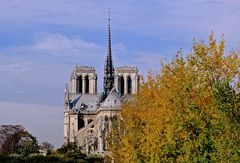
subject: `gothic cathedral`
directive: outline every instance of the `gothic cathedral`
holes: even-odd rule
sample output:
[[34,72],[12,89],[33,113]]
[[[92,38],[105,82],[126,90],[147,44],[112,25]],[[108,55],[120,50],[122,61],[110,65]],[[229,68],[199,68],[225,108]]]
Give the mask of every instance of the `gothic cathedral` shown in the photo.
[[67,84],[65,88],[64,105],[64,143],[67,144],[73,142],[77,144],[81,151],[88,153],[93,153],[104,154],[107,150],[107,137],[111,128],[112,121],[120,112],[121,103],[128,99],[132,94],[136,94],[139,89],[139,76],[137,67],[130,66],[114,67],[112,60],[111,42],[110,19],[108,19],[108,31],[107,52],[104,69],[104,74],[103,93],[97,93],[97,75],[94,67],[84,66],[74,66],[70,79],[71,86],[70,91]]

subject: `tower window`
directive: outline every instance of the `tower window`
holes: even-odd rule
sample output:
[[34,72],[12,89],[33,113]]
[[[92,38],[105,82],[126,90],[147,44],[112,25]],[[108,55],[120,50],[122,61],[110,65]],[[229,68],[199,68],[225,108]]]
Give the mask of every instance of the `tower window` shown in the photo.
[[86,85],[85,86],[86,90],[85,88],[87,94],[88,92],[89,94],[89,77],[87,75],[85,78]]
[[79,88],[78,92],[81,93],[82,93],[82,76],[80,75],[77,80],[78,80],[78,84],[79,84],[78,88]]
[[127,93],[130,94],[132,93],[132,81],[130,76],[127,77],[127,82],[128,88]]
[[124,80],[123,76],[120,76],[119,81],[119,85],[120,83],[119,87],[119,91],[121,96],[124,95]]

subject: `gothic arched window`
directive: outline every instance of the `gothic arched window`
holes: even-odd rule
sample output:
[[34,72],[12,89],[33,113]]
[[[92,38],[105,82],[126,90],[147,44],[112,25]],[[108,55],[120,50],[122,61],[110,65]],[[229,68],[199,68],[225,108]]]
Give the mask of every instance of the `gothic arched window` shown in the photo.
[[131,94],[132,92],[132,81],[130,76],[128,76],[127,79],[127,83],[128,87],[127,94]]
[[78,121],[78,130],[84,127],[85,125],[84,120],[81,118],[79,118]]
[[121,96],[124,95],[124,80],[123,76],[120,76],[119,81],[119,91]]
[[80,93],[82,93],[82,78],[81,74],[78,78],[78,85],[79,83],[78,88],[79,88],[78,91]]
[[88,74],[85,78],[85,83],[86,83],[85,87],[86,93],[89,93],[89,79]]

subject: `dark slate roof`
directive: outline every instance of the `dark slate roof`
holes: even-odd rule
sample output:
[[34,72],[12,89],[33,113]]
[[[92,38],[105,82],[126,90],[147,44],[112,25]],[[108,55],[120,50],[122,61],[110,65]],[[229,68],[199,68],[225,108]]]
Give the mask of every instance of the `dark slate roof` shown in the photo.
[[71,105],[73,109],[79,110],[81,111],[85,110],[92,111],[97,109],[99,105],[99,98],[98,94],[80,94],[75,96],[74,96],[70,102]]
[[102,103],[100,102],[101,96],[100,94],[79,94],[72,97],[70,101],[70,105],[72,109],[72,111],[76,112],[85,113],[92,113],[96,112],[100,109],[117,109],[120,107],[121,103],[122,100],[120,96],[117,92],[115,88],[112,88],[112,89],[109,94],[106,98]]
[[121,99],[119,94],[117,92],[115,88],[113,88],[110,92],[106,99],[101,104],[102,107],[107,108],[107,107],[110,108],[116,108],[120,107],[121,103]]

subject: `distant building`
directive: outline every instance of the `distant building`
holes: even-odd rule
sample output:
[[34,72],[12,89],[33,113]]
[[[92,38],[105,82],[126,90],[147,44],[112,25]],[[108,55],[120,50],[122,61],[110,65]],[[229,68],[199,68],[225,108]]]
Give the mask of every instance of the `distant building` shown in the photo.
[[122,102],[130,97],[130,95],[135,94],[139,91],[139,76],[137,67],[131,66],[123,66],[114,68],[112,60],[111,41],[110,24],[110,20],[109,18],[108,31],[108,37],[107,54],[104,69],[104,80],[103,87],[104,91],[101,94],[97,93],[97,74],[94,67],[90,66],[74,66],[70,80],[71,86],[70,91],[67,84],[65,88],[64,109],[64,143],[75,142],[80,149],[84,152],[91,153],[97,153],[104,154],[107,149],[107,141],[106,139],[111,127],[112,120],[120,113],[120,107]]

